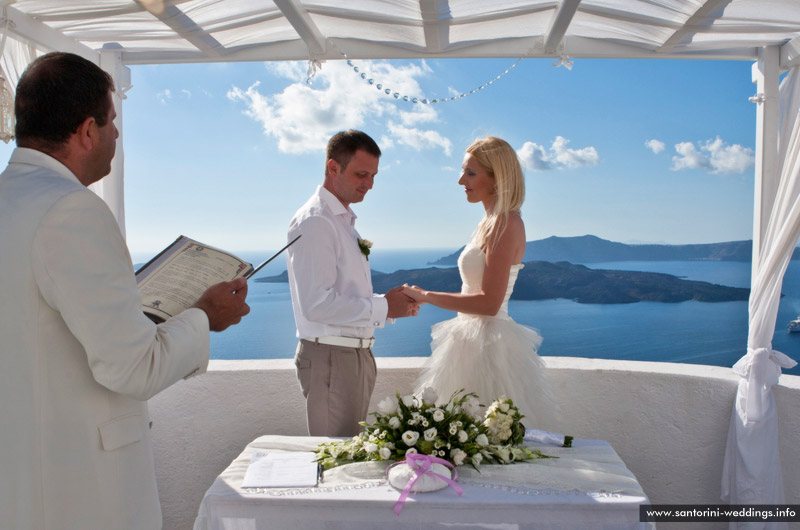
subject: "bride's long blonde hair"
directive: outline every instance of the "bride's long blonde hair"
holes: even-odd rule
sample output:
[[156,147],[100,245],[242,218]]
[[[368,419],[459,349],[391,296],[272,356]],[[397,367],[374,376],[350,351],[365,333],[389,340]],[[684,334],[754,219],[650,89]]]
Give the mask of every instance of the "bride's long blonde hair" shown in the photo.
[[474,141],[466,150],[495,180],[495,202],[492,208],[488,210],[477,228],[472,241],[486,251],[490,239],[494,248],[506,227],[509,214],[519,214],[525,197],[525,187],[524,178],[520,163],[515,151],[506,141],[496,137],[486,137]]

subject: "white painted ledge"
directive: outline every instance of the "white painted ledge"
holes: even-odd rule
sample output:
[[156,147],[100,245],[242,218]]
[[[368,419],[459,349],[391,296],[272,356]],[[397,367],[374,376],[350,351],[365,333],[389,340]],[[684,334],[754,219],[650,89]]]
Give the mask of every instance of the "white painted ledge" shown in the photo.
[[[544,357],[568,430],[573,436],[608,440],[637,477],[653,504],[702,504],[719,502],[723,455],[738,378],[729,368],[685,364],[553,357]],[[304,401],[297,382],[292,359],[264,360],[211,361],[208,373],[177,384],[150,401],[154,450],[165,529],[190,530],[205,490],[252,439],[264,434],[301,435],[306,434]],[[782,376],[776,395],[780,420],[780,447],[788,503],[800,503],[800,414],[800,376]],[[409,393],[425,357],[377,358],[378,374],[371,411],[380,399],[397,391]],[[693,530],[696,525],[671,523],[669,527]],[[704,527],[721,530],[728,527],[725,522]]]

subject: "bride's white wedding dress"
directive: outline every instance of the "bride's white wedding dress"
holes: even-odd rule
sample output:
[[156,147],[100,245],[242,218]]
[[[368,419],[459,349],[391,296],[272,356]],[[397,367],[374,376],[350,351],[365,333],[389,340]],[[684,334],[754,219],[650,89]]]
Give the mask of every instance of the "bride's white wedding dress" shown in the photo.
[[[543,362],[536,352],[543,339],[536,330],[516,323],[508,316],[508,302],[522,264],[511,265],[506,293],[500,309],[496,315],[491,317],[458,313],[456,318],[438,323],[432,327],[431,356],[423,368],[422,374],[415,384],[417,393],[426,387],[434,388],[443,402],[456,391],[463,389],[477,394],[482,404],[486,406],[502,395],[511,398],[525,417],[522,422],[528,427],[554,429],[553,421],[556,405],[548,382],[545,376]],[[466,294],[480,292],[485,265],[485,252],[470,242],[459,256],[458,265],[462,281],[461,292]]]

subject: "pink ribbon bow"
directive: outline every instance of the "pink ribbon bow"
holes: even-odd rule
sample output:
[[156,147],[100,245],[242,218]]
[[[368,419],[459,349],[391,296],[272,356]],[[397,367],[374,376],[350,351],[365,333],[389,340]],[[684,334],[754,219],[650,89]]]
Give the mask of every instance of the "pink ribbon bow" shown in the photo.
[[[459,496],[463,494],[463,490],[455,481],[458,476],[456,469],[450,462],[433,456],[415,453],[405,455],[407,460],[394,463],[387,467],[386,472],[387,477],[390,469],[399,464],[407,464],[414,470],[415,474],[407,483],[394,507],[393,511],[399,516],[412,489],[421,476],[426,475],[434,476],[444,481],[448,484],[456,491]],[[438,463],[453,469],[453,475],[452,479],[431,471],[430,469],[433,463]]]

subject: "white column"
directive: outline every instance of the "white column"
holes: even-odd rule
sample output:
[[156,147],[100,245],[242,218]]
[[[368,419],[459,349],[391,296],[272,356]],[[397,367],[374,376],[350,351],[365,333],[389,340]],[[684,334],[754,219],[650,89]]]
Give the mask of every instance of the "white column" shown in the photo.
[[124,238],[126,234],[125,225],[124,190],[124,161],[123,138],[123,108],[122,101],[126,98],[125,93],[131,86],[130,70],[122,64],[120,50],[102,50],[100,54],[100,66],[112,76],[115,86],[113,98],[117,115],[115,124],[119,132],[115,156],[113,160],[110,174],[100,181],[92,185],[92,189],[106,202],[115,216]]
[[763,242],[772,208],[777,192],[779,181],[778,142],[778,106],[779,70],[780,48],[775,46],[763,48],[759,51],[759,58],[752,68],[752,78],[757,87],[757,119],[756,124],[754,202],[753,246],[753,269],[751,273],[756,274],[756,266],[760,261],[763,251]]

